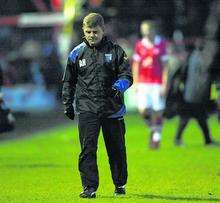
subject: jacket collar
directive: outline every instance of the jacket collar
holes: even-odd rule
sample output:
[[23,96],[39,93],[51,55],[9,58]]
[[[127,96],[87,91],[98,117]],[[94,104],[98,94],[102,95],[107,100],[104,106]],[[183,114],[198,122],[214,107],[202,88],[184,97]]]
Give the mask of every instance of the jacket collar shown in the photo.
[[104,36],[100,42],[100,43],[95,46],[90,46],[88,42],[85,38],[84,36],[83,39],[83,40],[88,47],[93,48],[100,49],[106,44],[110,41],[109,40],[107,36]]

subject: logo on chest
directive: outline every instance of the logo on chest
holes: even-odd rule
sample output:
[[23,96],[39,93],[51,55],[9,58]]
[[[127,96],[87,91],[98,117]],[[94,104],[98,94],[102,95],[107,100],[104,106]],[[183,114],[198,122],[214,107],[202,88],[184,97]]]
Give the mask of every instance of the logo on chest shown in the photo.
[[105,62],[110,63],[112,60],[112,54],[105,54],[104,57]]
[[83,67],[86,66],[86,59],[83,59],[79,60],[79,67]]

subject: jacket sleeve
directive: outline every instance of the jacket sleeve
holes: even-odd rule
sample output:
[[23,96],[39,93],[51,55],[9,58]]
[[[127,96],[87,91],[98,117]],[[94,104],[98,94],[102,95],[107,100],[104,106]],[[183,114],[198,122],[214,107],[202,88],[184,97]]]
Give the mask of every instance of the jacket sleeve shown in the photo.
[[74,98],[75,91],[76,87],[77,75],[76,68],[76,64],[71,61],[70,57],[69,56],[67,63],[63,76],[62,83],[63,81],[62,94],[62,103],[66,106],[72,105]]
[[132,85],[133,81],[132,73],[130,65],[129,60],[124,50],[119,46],[117,46],[116,51],[116,58],[117,68],[116,66],[117,74],[117,81],[112,86],[118,90],[123,93],[124,92]]

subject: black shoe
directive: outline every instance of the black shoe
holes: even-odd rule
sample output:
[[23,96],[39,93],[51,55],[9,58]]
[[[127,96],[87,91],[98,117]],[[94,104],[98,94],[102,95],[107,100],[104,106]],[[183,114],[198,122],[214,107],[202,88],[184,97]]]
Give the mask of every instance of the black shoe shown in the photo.
[[82,198],[95,198],[96,196],[96,190],[93,188],[87,188],[82,192],[81,192],[79,196]]
[[114,195],[116,196],[121,195],[125,195],[126,193],[125,186],[119,186],[115,188]]

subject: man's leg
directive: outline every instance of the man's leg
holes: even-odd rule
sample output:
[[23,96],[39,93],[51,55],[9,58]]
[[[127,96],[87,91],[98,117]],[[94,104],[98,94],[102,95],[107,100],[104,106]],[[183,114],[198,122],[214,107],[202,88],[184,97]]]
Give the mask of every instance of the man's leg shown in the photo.
[[189,120],[189,117],[185,116],[179,116],[179,122],[175,138],[174,143],[175,141],[175,145],[177,145],[177,146],[182,144],[182,134]]
[[159,148],[160,143],[161,139],[162,127],[163,123],[162,112],[154,112],[153,114],[152,112],[151,123],[150,127],[151,129],[151,133],[150,144],[150,148],[154,149]]
[[165,102],[164,98],[161,94],[162,88],[162,86],[158,84],[154,84],[156,85],[152,85],[152,90],[150,93],[150,97],[152,101],[152,107],[151,126],[151,133],[150,144],[150,148],[155,149],[159,148],[162,135],[163,117],[163,111],[165,107]]
[[125,127],[124,120],[123,118],[120,118],[116,119],[103,119],[102,128],[105,143],[109,159],[109,163],[110,165],[113,182],[116,187],[121,187],[125,185],[127,181],[127,165],[126,154],[125,139],[124,134],[125,136]]
[[197,118],[197,120],[202,130],[204,136],[205,144],[210,144],[212,141],[210,135],[209,129],[207,121],[207,119],[206,115],[202,116],[201,116]]
[[152,108],[151,107],[151,99],[148,94],[150,88],[149,85],[145,84],[140,84],[138,85],[137,94],[137,104],[138,110],[140,114],[144,120],[147,125],[149,126],[151,121]]
[[97,159],[96,153],[97,151],[97,147],[98,137],[100,129],[100,123],[98,118],[96,114],[88,113],[84,113],[79,115],[79,122],[78,126],[79,130],[79,135],[81,147],[81,152],[79,156],[79,169],[84,190],[88,188],[94,188],[95,191],[98,188],[99,180],[98,174]]

